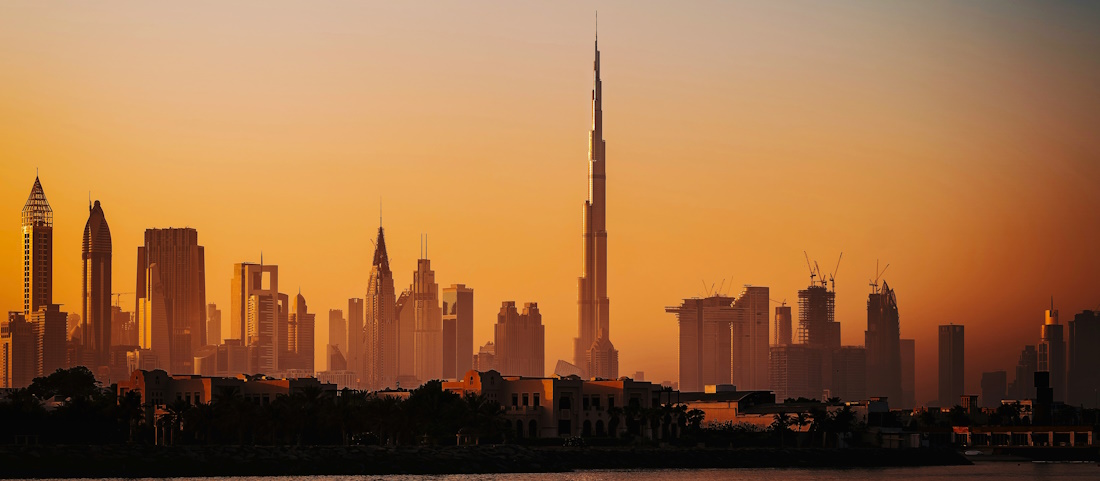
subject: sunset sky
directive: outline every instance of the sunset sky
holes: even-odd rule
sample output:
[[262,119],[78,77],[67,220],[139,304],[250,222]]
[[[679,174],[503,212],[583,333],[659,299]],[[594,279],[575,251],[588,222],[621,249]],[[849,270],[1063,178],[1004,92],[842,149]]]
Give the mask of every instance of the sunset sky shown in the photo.
[[547,368],[570,356],[575,335],[592,73],[594,12],[598,7],[607,151],[611,339],[619,349],[622,375],[644,370],[647,380],[676,380],[676,321],[663,308],[704,293],[704,284],[770,286],[772,298],[792,303],[809,280],[803,250],[830,272],[843,250],[837,281],[837,317],[845,344],[863,344],[869,279],[879,258],[899,301],[902,337],[917,339],[917,402],[936,398],[936,325],[950,323],[966,325],[966,389],[977,394],[981,371],[1012,370],[1023,345],[1035,343],[1052,295],[1064,321],[1100,302],[1100,4],[1080,2],[491,2],[186,2],[2,2],[0,14],[0,213],[0,310],[21,310],[22,259],[19,214],[38,172],[55,215],[54,300],[79,313],[81,240],[89,195],[101,201],[113,236],[114,292],[134,292],[136,250],[147,227],[194,227],[206,249],[207,297],[227,312],[232,263],[247,261],[279,264],[282,291],[302,293],[317,316],[318,364],[327,338],[327,312],[365,294],[380,203],[398,291],[410,284],[423,232],[440,286],[461,282],[475,289],[475,344],[489,342],[500,301],[538,302],[546,329]]

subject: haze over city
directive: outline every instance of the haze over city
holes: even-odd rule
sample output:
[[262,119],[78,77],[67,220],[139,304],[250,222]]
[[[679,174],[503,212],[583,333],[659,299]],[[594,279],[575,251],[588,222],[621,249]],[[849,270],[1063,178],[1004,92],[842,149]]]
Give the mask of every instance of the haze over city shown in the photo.
[[[556,359],[571,359],[577,329],[580,211],[588,189],[587,132],[591,127],[593,7],[598,7],[607,167],[608,293],[620,371],[656,381],[677,379],[676,319],[663,309],[719,286],[736,296],[743,284],[769,286],[771,298],[792,303],[809,282],[803,250],[829,271],[844,251],[834,286],[843,344],[863,345],[869,280],[879,260],[898,299],[902,337],[917,340],[917,402],[936,399],[936,325],[966,325],[966,392],[977,392],[980,372],[1014,367],[1022,345],[1035,343],[1051,299],[1064,316],[1100,305],[1100,254],[1093,244],[1100,233],[1100,145],[1092,134],[1100,118],[1097,6],[1069,4],[1043,9],[1021,5],[838,3],[814,10],[762,3],[673,5],[660,3],[488,4],[334,4],[323,10],[292,3],[210,5],[206,10],[151,4],[70,5],[66,10],[32,2],[0,5],[0,203],[10,214],[0,244],[0,303],[15,311],[21,304],[21,245],[16,217],[37,174],[54,211],[54,301],[77,313],[81,302],[81,241],[89,198],[101,201],[113,234],[115,292],[132,292],[137,248],[147,227],[193,227],[205,249],[206,300],[228,308],[233,263],[263,261],[279,265],[283,293],[303,292],[317,316],[365,294],[380,214],[396,286],[410,284],[424,234],[438,285],[465,284],[475,289],[474,343],[489,341],[501,301],[538,302],[546,332],[547,375]],[[317,321],[317,363],[324,357],[327,323]]]

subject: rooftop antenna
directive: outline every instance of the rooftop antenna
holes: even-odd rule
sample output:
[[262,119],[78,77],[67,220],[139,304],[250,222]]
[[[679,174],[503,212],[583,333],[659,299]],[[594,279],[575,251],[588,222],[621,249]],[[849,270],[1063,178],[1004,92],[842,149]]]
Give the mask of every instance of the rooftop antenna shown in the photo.
[[379,202],[379,223],[380,229],[382,226],[382,198],[380,195]]

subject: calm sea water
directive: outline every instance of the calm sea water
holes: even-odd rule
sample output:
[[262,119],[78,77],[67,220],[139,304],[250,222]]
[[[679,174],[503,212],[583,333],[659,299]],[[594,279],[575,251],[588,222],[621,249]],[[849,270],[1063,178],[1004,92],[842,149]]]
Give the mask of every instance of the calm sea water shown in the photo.
[[398,476],[376,477],[337,476],[280,477],[276,478],[249,477],[227,478],[179,478],[200,481],[211,481],[215,479],[238,481],[355,481],[377,479],[408,481],[419,480],[478,481],[555,481],[564,480],[591,481],[661,481],[677,479],[686,479],[710,481],[725,480],[777,481],[808,480],[864,481],[876,480],[1023,480],[1100,479],[1100,467],[1096,464],[1048,464],[1001,462],[983,462],[970,466],[867,469],[729,469],[707,470],[654,470],[638,471],[628,470],[586,471],[567,473],[536,474],[455,475],[433,476]]

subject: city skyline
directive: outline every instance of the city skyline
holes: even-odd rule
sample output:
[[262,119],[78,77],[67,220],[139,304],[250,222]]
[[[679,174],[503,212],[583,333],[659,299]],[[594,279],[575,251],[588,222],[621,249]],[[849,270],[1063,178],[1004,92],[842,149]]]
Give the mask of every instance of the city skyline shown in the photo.
[[[862,345],[866,322],[867,283],[876,257],[893,265],[886,278],[897,288],[902,338],[917,340],[917,366],[935,366],[937,325],[952,322],[967,325],[966,393],[978,393],[979,372],[1012,369],[1022,345],[1036,343],[1037,317],[1054,294],[1056,307],[1068,316],[1100,303],[1094,272],[1100,261],[1086,240],[1096,235],[1097,204],[1097,147],[1080,135],[1096,118],[1096,102],[1065,70],[1095,66],[1064,52],[1051,77],[1002,86],[1052,110],[1058,126],[1031,144],[1016,135],[1035,125],[1018,117],[1028,104],[1008,102],[1000,119],[977,91],[982,80],[1015,70],[1008,62],[1050,67],[1049,44],[1028,47],[1018,59],[1004,52],[1011,40],[950,28],[978,21],[964,15],[942,29],[992,50],[991,71],[969,70],[946,59],[914,69],[937,92],[928,111],[897,97],[913,90],[826,75],[817,87],[796,81],[799,62],[824,66],[837,40],[807,54],[780,46],[774,63],[750,73],[732,73],[755,57],[748,47],[731,48],[728,64],[688,65],[687,60],[718,57],[706,44],[713,31],[676,39],[701,12],[693,6],[659,23],[652,9],[601,8],[607,104],[607,134],[614,146],[609,202],[609,297],[617,299],[615,337],[622,373],[644,370],[652,380],[676,380],[675,323],[662,309],[688,296],[703,294],[698,282],[769,286],[772,297],[792,303],[805,284],[802,249],[824,260],[844,250],[846,263],[835,284],[844,345]],[[459,59],[432,67],[402,65],[394,80],[412,80],[427,99],[414,99],[411,113],[389,119],[351,113],[331,101],[304,111],[324,132],[294,120],[300,100],[285,98],[259,110],[251,96],[228,106],[230,118],[204,127],[193,121],[222,112],[217,100],[266,69],[291,64],[257,55],[247,71],[235,71],[210,59],[209,71],[233,74],[222,84],[206,73],[188,95],[211,89],[210,101],[189,107],[170,103],[151,133],[134,120],[147,111],[132,104],[150,94],[105,73],[89,86],[101,99],[93,101],[59,79],[50,83],[74,103],[41,111],[44,119],[3,118],[13,135],[0,140],[5,156],[2,205],[21,206],[36,165],[54,211],[54,302],[70,313],[80,310],[79,250],[88,190],[109,210],[114,249],[115,292],[125,291],[144,229],[188,226],[197,229],[206,248],[207,301],[227,310],[232,264],[265,258],[280,267],[286,286],[304,286],[317,313],[365,295],[378,197],[382,196],[395,286],[409,286],[415,236],[427,231],[433,239],[431,260],[440,285],[464,283],[479,291],[474,330],[475,347],[490,339],[498,301],[537,300],[546,326],[546,360],[572,359],[576,298],[576,203],[584,194],[584,140],[591,45],[590,8],[515,6],[492,20],[514,24],[485,38],[474,33],[477,22],[448,31],[461,44],[445,49]],[[0,100],[13,113],[32,108],[15,97],[46,98],[24,82],[56,64],[37,64],[9,51],[11,87]],[[12,311],[19,302],[18,238],[11,232],[0,241],[0,300]],[[351,71],[329,72],[341,95],[365,110],[389,84],[345,86]],[[319,253],[314,236],[291,239],[287,233],[303,222],[348,223]],[[460,97],[505,87],[487,73],[504,71],[508,87],[482,110]],[[745,11],[774,21],[773,36],[796,23],[774,8],[754,7]],[[921,51],[916,44],[863,26],[841,43],[885,35],[903,49]],[[917,403],[936,398],[936,379],[918,369]],[[76,126],[63,147],[41,136],[53,122]],[[761,234],[713,223],[713,216],[745,216]],[[262,52],[258,45],[214,31],[238,55]],[[317,79],[288,78],[267,87],[266,93],[291,92]],[[934,72],[950,66],[961,68],[962,86],[936,83]],[[169,88],[178,81],[152,71],[138,71],[151,89]],[[12,35],[62,57],[22,27],[0,23]],[[841,110],[862,139],[827,125],[830,114]],[[260,166],[260,184],[233,191],[234,178]],[[503,67],[460,48],[501,48]],[[898,22],[905,12],[864,6],[860,13]],[[94,14],[88,26],[57,41],[64,45],[103,26]],[[845,21],[822,17],[812,35],[838,31]],[[889,67],[868,81],[891,79],[905,70],[868,52]],[[836,98],[807,109],[792,105],[824,92]],[[434,149],[415,145],[397,129],[416,130]],[[771,96],[754,81],[773,80],[789,88]],[[870,85],[878,107],[842,99],[871,101],[852,92]],[[668,26],[649,41],[638,38],[640,26]],[[30,23],[60,21],[53,13],[28,11]],[[873,64],[842,57],[836,62],[858,72]],[[410,171],[424,171],[432,189],[417,189]],[[270,13],[264,18],[285,27],[311,28]],[[435,67],[461,73],[449,83],[434,77]],[[146,32],[165,47],[178,45],[175,36]],[[81,133],[109,127],[116,130],[101,141]],[[87,47],[98,61],[119,61],[92,44]],[[546,10],[550,19],[533,24],[528,9]],[[1008,14],[988,21],[1003,28],[1017,25]],[[478,135],[503,141],[503,145],[458,140]],[[655,72],[657,66],[685,68],[680,77]],[[870,128],[890,112],[901,112],[893,124]],[[200,45],[186,50],[186,62],[210,50]],[[91,175],[83,163],[102,162],[103,174]],[[510,38],[534,38],[505,48],[495,43]],[[412,53],[429,55],[423,39],[414,42]],[[388,7],[397,19],[413,15],[402,7]],[[748,175],[729,196],[727,181]],[[796,37],[794,46],[806,46],[813,35]],[[936,16],[927,14],[908,21],[932,23]],[[119,101],[120,110],[108,110],[101,101]],[[187,189],[154,178],[191,183]],[[949,104],[971,94],[972,103]],[[711,94],[715,108],[699,103]]]

